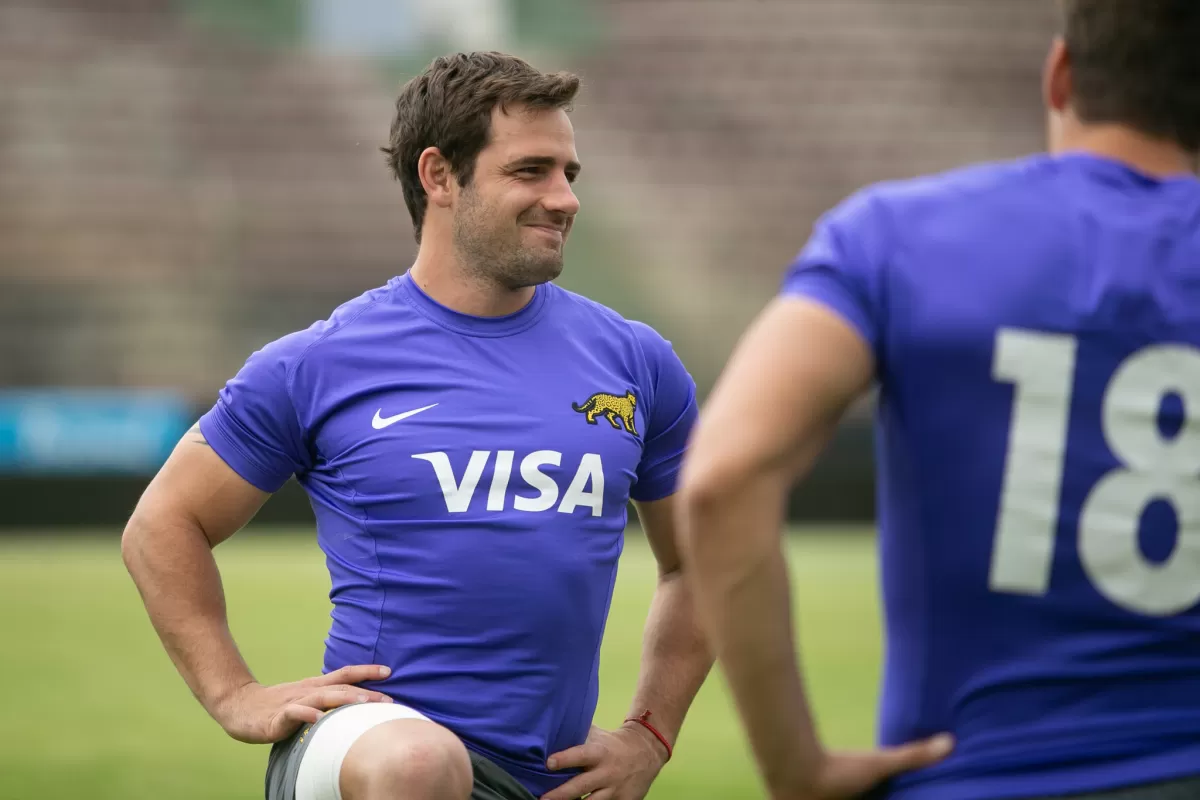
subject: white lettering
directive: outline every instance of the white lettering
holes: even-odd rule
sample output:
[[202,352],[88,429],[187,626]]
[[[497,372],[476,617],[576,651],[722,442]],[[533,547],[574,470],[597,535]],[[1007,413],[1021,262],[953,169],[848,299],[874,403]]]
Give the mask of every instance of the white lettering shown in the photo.
[[[604,482],[603,466],[599,454],[588,453],[583,455],[580,465],[571,484],[564,494],[562,502],[558,509],[559,513],[572,513],[577,506],[591,507],[593,517],[600,517],[603,512]],[[590,481],[591,491],[585,490]]]
[[490,455],[490,451],[473,451],[461,483],[456,480],[448,456],[443,452],[435,452],[413,455],[414,458],[428,461],[433,467],[447,506],[449,513],[461,513],[467,510],[482,475],[483,470]]
[[538,496],[531,498],[518,495],[514,497],[514,508],[521,511],[534,512],[545,511],[553,508],[560,490],[554,480],[540,471],[538,466],[547,465],[559,466],[561,462],[561,452],[542,450],[530,454],[522,460],[520,470],[522,478],[530,487],[539,490]]
[[514,455],[514,451],[503,450],[497,452],[497,458],[488,498],[487,511],[503,511],[505,507],[505,495],[511,477]]
[[[555,479],[542,470],[546,466],[559,467],[562,463],[562,452],[550,450],[539,450],[525,456],[520,463],[519,472],[525,487],[513,487],[511,508],[525,512],[544,512],[556,508],[559,513],[572,513],[579,507],[590,508],[592,517],[601,517],[604,511],[605,477],[601,455],[592,453],[584,453],[567,489],[563,492]],[[456,476],[448,455],[442,452],[416,454],[411,457],[431,463],[449,513],[463,513],[469,509],[493,451],[473,451],[461,477]],[[507,508],[516,453],[510,450],[496,451],[486,502],[487,511],[500,512]],[[516,493],[524,489],[536,491],[534,495]]]
[[[1079,514],[1077,530],[1072,536],[1083,570],[1097,591],[1123,610],[1149,616],[1168,616],[1183,613],[1200,602],[1200,486],[1196,478],[1200,463],[1200,350],[1189,345],[1152,345],[1130,355],[1117,369],[1103,392],[1101,426],[1104,438],[1119,463],[1091,486]],[[1037,597],[1049,593],[1061,513],[1060,489],[1067,466],[1069,415],[1074,394],[1076,339],[1060,334],[1004,329],[998,333],[994,377],[1015,387],[1007,466],[993,550],[990,583],[991,590]],[[1140,520],[1148,505],[1156,500],[1168,503],[1176,515],[1176,544],[1167,559],[1153,562],[1143,554],[1139,540]],[[1173,393],[1183,402],[1183,427],[1173,436],[1164,435],[1157,420],[1164,397]]]

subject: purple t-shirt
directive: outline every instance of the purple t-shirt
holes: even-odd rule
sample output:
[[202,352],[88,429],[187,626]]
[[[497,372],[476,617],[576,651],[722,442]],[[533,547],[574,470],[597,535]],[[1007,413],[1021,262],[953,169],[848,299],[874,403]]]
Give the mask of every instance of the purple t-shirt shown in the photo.
[[875,352],[879,390],[878,442],[880,557],[888,642],[879,723],[881,743],[897,744],[943,731],[956,735],[956,751],[943,763],[895,778],[886,796],[894,800],[991,800],[1079,794],[1195,774],[1200,768],[1200,429],[1200,182],[1190,175],[1158,180],[1112,160],[1074,153],[983,165],[864,189],[825,216],[784,278],[782,294],[817,301],[840,315]]
[[599,653],[631,500],[652,501],[671,496],[697,410],[694,384],[667,341],[648,327],[552,284],[541,285],[524,309],[502,318],[480,318],[457,313],[431,300],[406,274],[338,308],[329,319],[271,343],[252,355],[199,425],[215,451],[247,482],[272,493],[294,475],[310,496],[331,579],[332,621],[323,669],[378,662],[393,669],[387,681],[369,684],[453,730],[469,747],[499,764],[537,795],[570,777],[544,769],[547,755],[585,741],[597,699]]

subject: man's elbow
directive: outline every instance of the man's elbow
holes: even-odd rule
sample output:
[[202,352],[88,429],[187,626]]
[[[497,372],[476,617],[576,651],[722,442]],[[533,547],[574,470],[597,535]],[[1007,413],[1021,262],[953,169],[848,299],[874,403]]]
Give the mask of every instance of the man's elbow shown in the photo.
[[722,479],[716,472],[710,469],[700,468],[686,472],[682,478],[678,494],[680,510],[685,519],[696,519],[713,513],[729,503],[734,494],[731,481]]
[[737,502],[739,482],[732,476],[698,464],[682,476],[678,497],[678,512],[680,517],[679,536],[682,553],[695,558],[706,544],[712,544],[713,532],[721,528],[720,521],[730,514]]
[[131,575],[135,575],[144,555],[148,533],[148,527],[140,514],[135,511],[128,521],[123,531],[121,539],[121,553],[124,564]]
[[763,479],[762,470],[742,459],[725,457],[703,450],[693,450],[680,475],[679,502],[684,514],[694,517],[708,517],[728,511],[742,500],[746,493]]
[[154,558],[156,552],[167,552],[178,549],[178,542],[168,542],[164,541],[179,527],[173,524],[170,518],[159,508],[151,510],[144,498],[134,510],[126,524],[121,537],[121,552],[123,561],[130,574],[136,580]]
[[731,463],[715,463],[695,462],[681,477],[679,496],[679,528],[680,550],[686,561],[708,561],[710,566],[732,559],[751,557],[770,546],[776,532],[770,521],[785,503],[788,483],[782,472],[776,468],[762,469]]

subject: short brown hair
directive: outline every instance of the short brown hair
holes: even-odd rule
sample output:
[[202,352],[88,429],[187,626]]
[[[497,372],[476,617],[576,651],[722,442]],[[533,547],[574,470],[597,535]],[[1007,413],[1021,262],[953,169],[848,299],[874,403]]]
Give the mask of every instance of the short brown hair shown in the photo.
[[419,243],[428,200],[417,172],[420,154],[428,147],[437,147],[450,164],[454,176],[463,187],[470,184],[477,157],[490,140],[492,111],[497,106],[522,105],[537,109],[569,109],[581,84],[578,76],[563,72],[544,74],[517,57],[496,52],[471,52],[438,57],[422,73],[403,85],[396,102],[396,113],[391,126],[389,146],[382,148],[394,178],[400,181],[405,201],[413,221],[414,235]]
[[1062,0],[1065,22],[1064,37],[1072,66],[1075,111],[1083,122],[1125,124],[1151,136],[1173,140],[1192,152],[1200,151],[1200,0]]

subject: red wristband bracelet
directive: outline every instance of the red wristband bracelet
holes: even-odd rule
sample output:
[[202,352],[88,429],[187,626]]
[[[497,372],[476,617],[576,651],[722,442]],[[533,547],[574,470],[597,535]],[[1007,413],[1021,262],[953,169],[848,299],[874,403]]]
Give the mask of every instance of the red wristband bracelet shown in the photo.
[[647,710],[637,717],[626,718],[625,722],[635,722],[643,726],[653,734],[657,738],[667,751],[667,761],[669,761],[674,750],[668,741],[648,720],[651,715],[651,711]]

